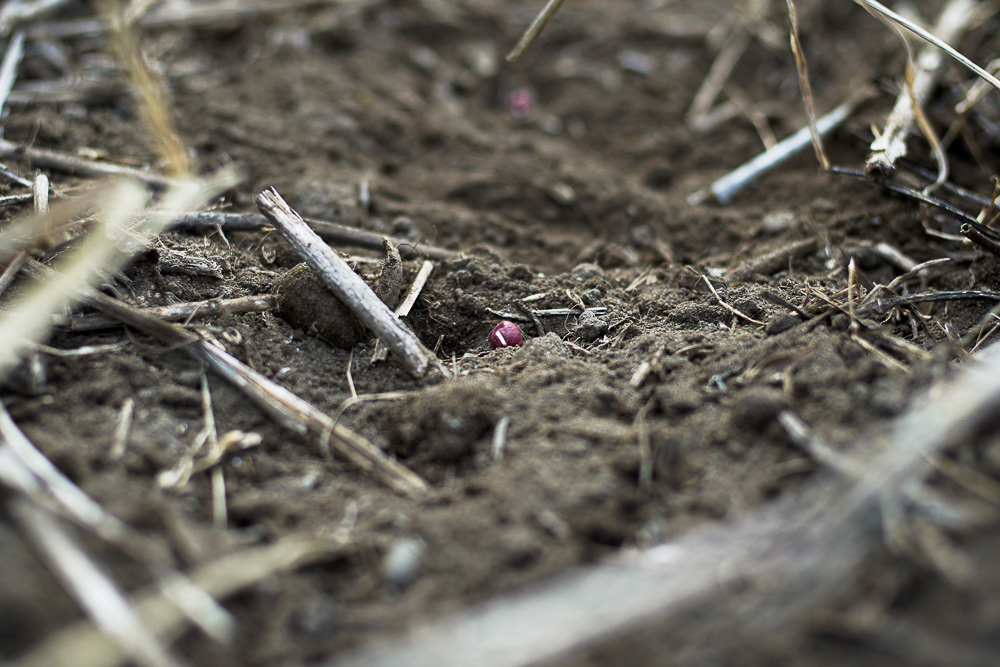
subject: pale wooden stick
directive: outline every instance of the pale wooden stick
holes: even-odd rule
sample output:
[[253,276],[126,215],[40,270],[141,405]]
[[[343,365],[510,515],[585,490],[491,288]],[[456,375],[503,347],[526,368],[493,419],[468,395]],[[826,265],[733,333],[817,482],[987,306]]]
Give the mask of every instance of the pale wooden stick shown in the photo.
[[0,155],[22,155],[37,165],[85,176],[117,175],[130,177],[158,187],[164,187],[177,184],[177,180],[158,174],[127,166],[108,162],[89,160],[65,153],[35,146],[25,146],[4,140],[0,140]]
[[[275,418],[284,426],[297,433],[318,438],[322,449],[330,443],[350,461],[402,495],[416,495],[427,489],[427,483],[404,466],[389,458],[371,442],[343,426],[334,423],[333,419],[293,393],[250,368],[224,351],[184,329],[143,313],[132,307],[90,288],[81,288],[79,293],[86,303],[166,343],[183,349],[202,361],[247,394],[261,409]],[[48,279],[56,272],[31,259],[25,269],[40,279]]]
[[260,193],[255,200],[262,213],[272,222],[323,282],[393,354],[414,376],[421,377],[431,368],[445,374],[445,368],[423,345],[416,336],[403,326],[399,319],[337,253],[324,243],[296,212],[295,213],[273,188]]
[[[17,32],[11,37],[0,68],[0,117],[7,101],[17,76],[17,70],[24,52],[24,32]],[[0,136],[2,136],[2,128],[0,128]]]
[[[384,249],[383,239],[387,238],[398,247],[401,257],[406,257],[422,255],[434,260],[445,260],[454,257],[456,252],[445,249],[421,244],[414,247],[406,239],[384,235],[332,222],[307,218],[303,218],[321,239],[331,243],[341,243],[367,249],[380,251]],[[207,229],[216,228],[226,231],[256,231],[271,227],[267,217],[260,214],[246,213],[225,213],[214,211],[205,212],[180,214],[171,224],[170,229]]]
[[[395,310],[395,314],[400,317],[407,316],[415,303],[434,268],[434,264],[429,261],[425,261],[411,285],[405,298]],[[385,359],[386,351],[382,342],[378,341],[372,356],[372,361],[381,361]]]
[[[921,124],[922,109],[935,86],[944,60],[942,52],[938,48],[928,45],[919,54],[914,65],[915,71],[911,82],[905,82],[882,131],[872,143],[864,170],[871,178],[886,179],[894,172],[896,162],[907,154],[906,141],[915,124]],[[975,14],[973,10],[976,4],[973,0],[951,0],[942,10],[935,27],[935,34],[942,40],[949,42],[955,40],[965,32]],[[939,169],[938,181],[943,181],[947,176],[947,164],[942,155],[938,155]],[[930,141],[935,145],[936,153],[940,153],[938,142],[931,131]]]
[[57,578],[98,626],[117,643],[121,650],[141,665],[153,667],[180,667],[180,663],[171,656],[144,624],[134,609],[114,584],[93,562],[48,513],[25,500],[16,500],[7,504],[8,508],[22,530],[29,538]]
[[558,11],[565,0],[549,0],[545,6],[537,16],[522,36],[519,41],[506,58],[510,62],[517,62],[524,53],[533,43]]
[[[227,315],[271,311],[277,307],[277,298],[273,295],[263,295],[225,299],[218,299],[138,309],[138,311],[170,322],[187,322],[191,320]],[[76,316],[53,316],[52,325],[65,327],[73,331],[91,331],[121,326],[120,320],[100,314]]]
[[[337,542],[293,536],[269,545],[239,551],[199,567],[190,576],[195,583],[213,597],[225,598],[274,574],[330,559],[344,550]],[[83,621],[71,625],[43,641],[40,645],[7,667],[50,667],[54,665],[71,665],[75,667],[116,667],[127,659],[120,648],[106,636],[96,631],[89,622]],[[176,604],[155,587],[142,590],[131,601],[144,624],[164,642],[174,641],[187,627],[186,618],[178,612]]]

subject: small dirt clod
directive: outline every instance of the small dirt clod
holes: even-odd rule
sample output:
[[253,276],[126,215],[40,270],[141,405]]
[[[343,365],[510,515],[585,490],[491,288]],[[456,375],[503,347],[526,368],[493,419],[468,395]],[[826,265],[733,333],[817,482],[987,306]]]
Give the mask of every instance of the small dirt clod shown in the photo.
[[363,340],[365,331],[363,326],[348,308],[331,292],[322,283],[304,262],[289,270],[276,281],[279,315],[294,327],[316,335],[338,348],[349,349]]

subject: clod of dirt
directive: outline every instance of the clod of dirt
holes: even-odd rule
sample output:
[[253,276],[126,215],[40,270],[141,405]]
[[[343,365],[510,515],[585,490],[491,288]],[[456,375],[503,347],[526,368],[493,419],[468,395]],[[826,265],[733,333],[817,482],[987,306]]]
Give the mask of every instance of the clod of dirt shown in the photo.
[[294,327],[316,335],[338,348],[350,349],[363,340],[365,332],[364,327],[348,308],[331,292],[322,283],[305,263],[300,263],[285,273],[275,282],[278,302],[278,311],[281,317]]
[[526,354],[533,357],[552,358],[567,358],[571,356],[570,351],[565,343],[555,332],[550,332],[544,336],[532,339],[527,342],[525,346]]
[[376,294],[390,309],[395,310],[399,304],[403,278],[403,264],[398,250],[387,237],[383,242],[387,255],[386,259],[382,266],[381,272],[376,290]]
[[594,278],[600,278],[604,276],[604,270],[598,265],[591,263],[582,263],[574,267],[570,273],[571,278],[575,281],[580,282],[585,282]]
[[574,329],[574,335],[587,342],[591,342],[595,341],[608,332],[608,323],[599,317],[591,311],[584,311],[579,317],[577,326]]
[[450,381],[424,391],[415,399],[398,410],[390,438],[393,451],[403,458],[413,458],[417,462],[444,463],[457,463],[469,458],[478,450],[486,447],[497,420],[502,388],[494,378],[470,378]]
[[755,433],[760,433],[766,430],[775,420],[779,412],[789,406],[784,394],[779,390],[767,388],[752,388],[743,392],[732,407],[731,422],[734,428]]
[[767,323],[764,330],[767,335],[775,335],[789,330],[799,324],[800,320],[795,316],[785,313],[779,313],[770,319]]

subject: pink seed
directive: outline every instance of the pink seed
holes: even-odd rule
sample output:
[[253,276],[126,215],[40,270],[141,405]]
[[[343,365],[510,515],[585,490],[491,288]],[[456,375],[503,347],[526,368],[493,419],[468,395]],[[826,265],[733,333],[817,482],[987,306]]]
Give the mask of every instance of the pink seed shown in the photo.
[[492,331],[489,338],[491,345],[493,349],[511,346],[520,346],[524,341],[524,337],[521,331],[517,325],[511,321],[503,320]]

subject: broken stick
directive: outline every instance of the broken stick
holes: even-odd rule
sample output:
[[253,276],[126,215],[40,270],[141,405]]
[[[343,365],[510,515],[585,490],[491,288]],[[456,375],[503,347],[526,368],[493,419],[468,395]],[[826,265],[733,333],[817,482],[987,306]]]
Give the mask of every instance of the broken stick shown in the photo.
[[422,377],[431,367],[446,375],[445,367],[425,347],[416,336],[404,327],[398,317],[350,267],[337,253],[333,251],[281,197],[274,189],[263,191],[257,196],[256,203],[263,214],[272,222],[323,282],[393,354],[414,376]]

